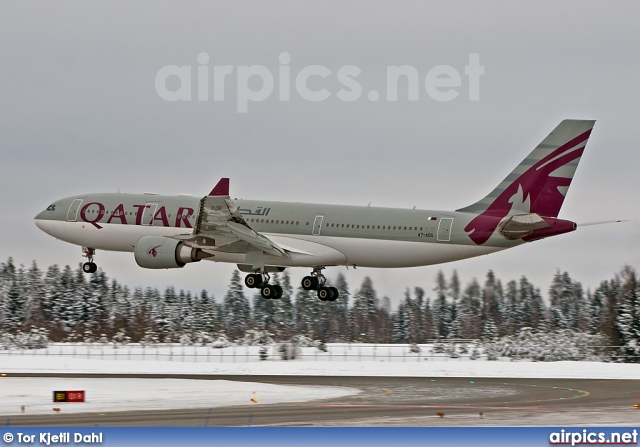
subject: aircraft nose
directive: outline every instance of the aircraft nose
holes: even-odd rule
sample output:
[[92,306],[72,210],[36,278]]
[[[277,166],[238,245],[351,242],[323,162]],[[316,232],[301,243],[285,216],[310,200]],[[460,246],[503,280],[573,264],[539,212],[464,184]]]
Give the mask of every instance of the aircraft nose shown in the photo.
[[48,234],[51,234],[50,230],[51,230],[52,217],[50,212],[48,210],[44,210],[38,214],[34,217],[34,222],[37,227],[41,230]]
[[47,221],[41,218],[42,213],[40,213],[34,218],[34,222],[35,224],[38,228],[46,233],[49,233],[48,228]]
[[41,220],[45,220],[46,219],[45,214],[46,216],[47,212],[45,209],[44,211],[42,211],[35,216],[34,219],[36,222],[36,226],[37,224],[38,226],[37,221]]

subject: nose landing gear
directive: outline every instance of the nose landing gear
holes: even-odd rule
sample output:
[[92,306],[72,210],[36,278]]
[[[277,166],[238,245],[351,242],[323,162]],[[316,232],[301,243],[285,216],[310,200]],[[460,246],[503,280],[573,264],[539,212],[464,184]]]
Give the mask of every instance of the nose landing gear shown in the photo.
[[87,247],[83,247],[83,257],[85,257],[89,260],[83,264],[82,269],[84,273],[95,273],[97,270],[97,265],[93,261],[93,257],[95,253],[95,249]]

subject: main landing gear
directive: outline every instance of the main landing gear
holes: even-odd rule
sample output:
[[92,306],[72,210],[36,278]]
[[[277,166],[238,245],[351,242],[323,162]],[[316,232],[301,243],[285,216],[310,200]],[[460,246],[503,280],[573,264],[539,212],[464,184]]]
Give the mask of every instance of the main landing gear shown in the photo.
[[263,273],[248,274],[245,278],[245,285],[249,288],[260,288],[261,296],[266,299],[280,299],[283,294],[283,290],[281,286],[277,285],[268,284],[270,277],[267,272]]
[[95,249],[86,247],[83,247],[83,257],[85,257],[89,260],[83,264],[82,269],[84,273],[95,273],[97,270],[97,265],[93,261],[93,257],[95,253]]
[[[332,302],[337,300],[339,296],[338,288],[326,286],[326,278],[322,273],[323,267],[315,267],[310,275],[303,278],[301,285],[304,290],[316,290],[318,298],[322,301],[328,301]],[[259,273],[248,274],[245,278],[245,285],[250,288],[260,289],[261,296],[266,299],[280,299],[283,294],[282,286],[269,284],[270,276],[265,272]]]
[[334,301],[338,299],[339,295],[338,289],[334,287],[325,286],[326,282],[326,278],[321,272],[324,267],[315,267],[311,275],[303,278],[301,285],[304,290],[316,290],[318,298],[322,301]]

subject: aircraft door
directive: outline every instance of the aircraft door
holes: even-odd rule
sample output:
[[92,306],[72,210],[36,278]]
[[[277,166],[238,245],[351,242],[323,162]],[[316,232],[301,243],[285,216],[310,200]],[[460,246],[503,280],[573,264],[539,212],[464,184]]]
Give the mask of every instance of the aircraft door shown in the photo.
[[143,214],[142,225],[147,225],[147,226],[151,225],[158,206],[158,204],[151,203],[147,203]]
[[451,230],[453,218],[448,217],[444,217],[440,219],[438,227],[437,240],[440,241],[451,241]]
[[67,218],[66,220],[70,222],[74,222],[77,221],[77,215],[81,205],[83,201],[83,199],[75,199],[70,206],[67,214]]
[[325,216],[319,215],[315,217],[312,233],[314,235],[320,235],[323,218]]

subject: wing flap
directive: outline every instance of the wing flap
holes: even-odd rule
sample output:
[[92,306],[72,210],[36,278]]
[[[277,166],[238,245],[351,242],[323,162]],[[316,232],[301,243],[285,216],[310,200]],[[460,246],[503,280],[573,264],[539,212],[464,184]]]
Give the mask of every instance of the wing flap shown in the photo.
[[254,247],[268,254],[276,256],[281,256],[285,254],[284,250],[266,237],[256,232],[249,227],[240,223],[232,221],[228,221],[226,225],[234,235],[248,243]]

